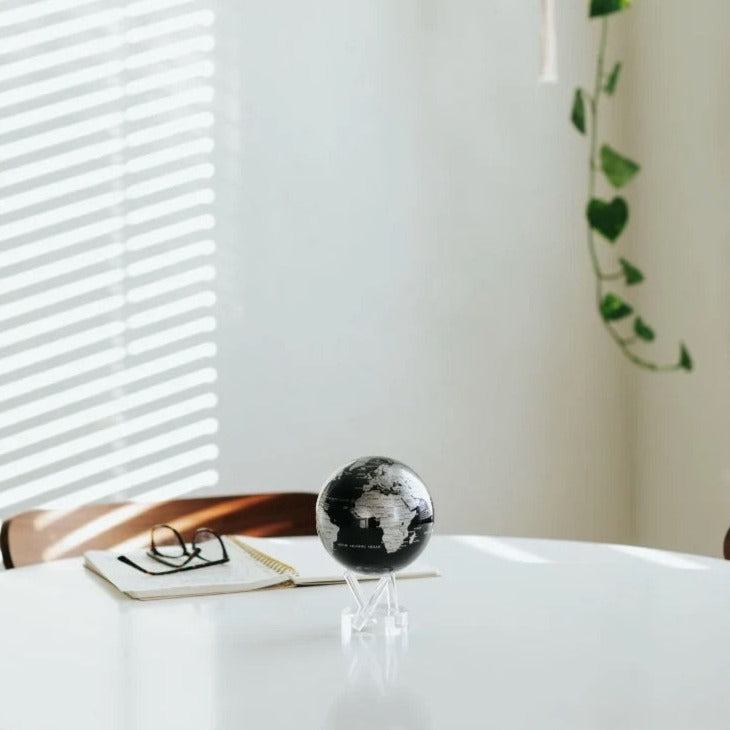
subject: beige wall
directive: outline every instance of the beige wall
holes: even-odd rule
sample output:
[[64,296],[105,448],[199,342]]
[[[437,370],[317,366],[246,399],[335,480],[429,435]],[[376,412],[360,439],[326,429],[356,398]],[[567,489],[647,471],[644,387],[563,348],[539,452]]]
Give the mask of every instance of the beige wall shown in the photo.
[[641,543],[718,555],[730,518],[730,141],[727,130],[730,117],[730,4],[724,0],[700,0],[691,4],[680,0],[643,0],[635,4],[631,29],[634,52],[627,75],[634,78],[631,90],[633,112],[628,120],[628,138],[645,166],[635,186],[636,202],[633,228],[636,253],[651,277],[643,288],[645,311],[662,331],[667,356],[672,357],[674,341],[683,336],[691,346],[698,367],[691,376],[654,377],[638,374],[634,383],[637,420],[634,466],[637,538]]

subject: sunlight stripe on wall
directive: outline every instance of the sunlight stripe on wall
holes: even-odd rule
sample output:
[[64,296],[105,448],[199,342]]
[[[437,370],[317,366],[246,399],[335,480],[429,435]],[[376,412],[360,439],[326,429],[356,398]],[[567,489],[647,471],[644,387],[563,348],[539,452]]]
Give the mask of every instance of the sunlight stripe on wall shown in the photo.
[[68,507],[100,499],[167,498],[214,487],[218,479],[216,368],[214,138],[215,16],[207,0],[6,0],[0,7],[0,279],[0,517],[33,506]]
[[163,382],[127,395],[123,395],[86,409],[76,410],[72,413],[13,434],[0,440],[0,455],[5,455],[51,439],[56,436],[78,429],[93,425],[106,419],[112,420],[134,410],[149,406],[158,407],[158,401],[175,396],[179,398],[185,391],[198,389],[202,386],[211,386],[216,380],[215,369],[207,368],[202,370]]

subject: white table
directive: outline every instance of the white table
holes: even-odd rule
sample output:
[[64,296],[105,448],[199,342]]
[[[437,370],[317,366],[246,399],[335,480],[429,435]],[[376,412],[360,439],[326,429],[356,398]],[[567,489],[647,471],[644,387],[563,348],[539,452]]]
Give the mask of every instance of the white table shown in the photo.
[[423,557],[443,570],[443,577],[400,582],[401,601],[410,611],[408,642],[385,640],[340,642],[339,611],[349,601],[344,586],[281,589],[241,594],[144,602],[126,599],[74,559],[0,573],[0,727],[4,730],[47,730],[51,728],[189,730],[261,728],[417,728],[586,729],[697,730],[726,727],[730,714],[730,566],[721,560],[593,544],[475,537],[434,537]]

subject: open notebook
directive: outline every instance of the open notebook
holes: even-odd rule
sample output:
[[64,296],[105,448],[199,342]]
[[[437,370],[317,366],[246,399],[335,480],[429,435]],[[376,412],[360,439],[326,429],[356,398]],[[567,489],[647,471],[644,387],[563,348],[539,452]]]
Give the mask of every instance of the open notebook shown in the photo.
[[[228,563],[196,570],[157,576],[147,575],[119,561],[117,552],[109,551],[90,551],[84,554],[84,565],[107,580],[128,596],[138,599],[150,599],[249,591],[277,585],[317,585],[344,582],[343,569],[324,549],[320,543],[309,538],[263,538],[227,536],[224,539],[230,559]],[[417,560],[404,570],[396,573],[399,578],[414,578],[440,575],[435,569]],[[159,570],[162,566],[147,556],[145,549],[125,553],[140,565],[151,570]],[[362,579],[373,579],[379,576],[357,576]]]

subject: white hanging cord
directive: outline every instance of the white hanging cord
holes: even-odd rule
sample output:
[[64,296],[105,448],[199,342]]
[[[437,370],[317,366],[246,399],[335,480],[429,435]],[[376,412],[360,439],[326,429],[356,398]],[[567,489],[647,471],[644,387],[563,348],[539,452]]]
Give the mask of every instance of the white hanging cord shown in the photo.
[[539,81],[544,82],[556,82],[558,78],[557,71],[557,44],[555,20],[555,0],[541,0],[542,12],[541,41],[541,53]]

